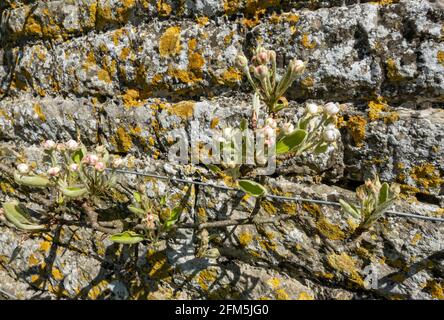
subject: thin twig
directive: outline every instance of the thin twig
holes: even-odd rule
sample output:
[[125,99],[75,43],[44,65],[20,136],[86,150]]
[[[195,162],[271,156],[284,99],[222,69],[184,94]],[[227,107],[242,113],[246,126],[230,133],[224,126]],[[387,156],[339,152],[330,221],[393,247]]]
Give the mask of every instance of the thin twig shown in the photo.
[[[150,177],[158,179],[192,184],[205,186],[227,191],[244,192],[242,190],[225,186],[186,179],[177,178],[150,173],[145,173],[127,170],[119,169],[114,171],[117,173],[137,175],[140,176]],[[339,202],[327,201],[324,200],[310,199],[298,197],[281,196],[272,194],[268,194],[263,197],[271,199],[300,202],[311,203],[334,206],[341,206]],[[434,217],[425,216],[417,214],[405,213],[394,211],[386,211],[386,214],[393,215],[400,217],[412,218],[417,219],[434,221],[439,222],[444,222],[444,218]]]

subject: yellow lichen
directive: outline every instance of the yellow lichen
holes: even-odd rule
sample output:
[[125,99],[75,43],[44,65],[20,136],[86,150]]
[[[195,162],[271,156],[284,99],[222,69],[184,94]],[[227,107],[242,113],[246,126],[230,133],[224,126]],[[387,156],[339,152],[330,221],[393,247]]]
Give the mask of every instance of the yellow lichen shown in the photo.
[[31,254],[28,259],[28,262],[29,266],[34,266],[39,264],[40,262],[35,256],[34,254]]
[[422,237],[421,233],[416,233],[413,237],[411,241],[411,244],[414,245],[418,244],[418,243],[422,238]]
[[233,14],[237,12],[239,8],[240,0],[224,0],[224,9],[225,13],[229,15]]
[[[368,117],[370,121],[374,121],[378,120],[382,118],[386,124],[388,124],[396,122],[399,118],[399,116],[397,112],[390,112],[390,107],[384,97],[379,96],[374,100],[369,102],[368,105],[369,110],[368,111]],[[381,117],[381,113],[384,113],[385,115]]]
[[97,75],[99,80],[104,82],[109,83],[112,81],[110,75],[107,70],[103,69],[101,69],[98,71],[98,75]]
[[253,238],[250,232],[246,231],[244,231],[239,234],[239,242],[242,247],[246,247],[252,242]]
[[229,85],[231,86],[239,83],[242,79],[242,72],[241,72],[237,69],[233,67],[229,67],[228,69],[223,72],[221,79],[223,84]]
[[367,121],[362,117],[358,115],[354,116],[352,116],[348,119],[347,124],[347,126],[356,146],[362,146],[363,142],[365,138]]
[[413,167],[409,173],[411,178],[420,185],[426,190],[428,190],[431,188],[438,188],[442,185],[444,181],[441,177],[438,169],[433,165],[429,163],[425,163],[420,165]]
[[312,49],[316,47],[316,42],[312,41],[310,41],[309,36],[310,35],[306,34],[307,33],[303,34],[301,41],[302,46],[303,46],[308,49]]
[[198,274],[197,278],[197,282],[202,289],[206,291],[207,291],[212,284],[217,280],[217,271],[213,269],[205,269]]
[[51,247],[51,242],[47,241],[42,241],[40,244],[39,249],[40,251],[47,252]]
[[64,276],[62,272],[58,269],[54,267],[53,269],[52,267],[52,271],[51,273],[54,279],[60,281],[64,279]]
[[116,132],[117,134],[117,138],[116,142],[117,146],[119,152],[127,152],[131,149],[132,145],[132,140],[130,136],[123,127],[119,127]]
[[192,116],[194,112],[195,102],[193,101],[181,101],[181,102],[173,104],[167,107],[167,111],[172,115],[176,115],[184,119],[189,119],[187,118],[193,117]]
[[209,18],[204,16],[202,17],[200,17],[196,18],[197,23],[202,26],[204,26],[208,24],[209,22]]
[[281,283],[280,279],[275,277],[270,279],[266,282],[274,289],[280,288],[279,287]]
[[289,300],[290,297],[289,296],[287,292],[282,288],[275,290],[275,296],[277,300]]
[[434,280],[427,282],[426,288],[428,288],[432,297],[436,299],[443,300],[444,300],[444,290],[442,284],[441,284]]
[[336,225],[331,223],[326,219],[322,217],[321,217],[316,221],[316,225],[319,232],[326,237],[331,240],[341,240],[345,239],[345,234],[340,228],[340,227]]
[[301,82],[302,86],[307,87],[305,88],[310,88],[314,86],[314,79],[310,77],[308,77],[304,78]]
[[159,16],[164,17],[166,17],[170,15],[172,11],[172,7],[169,4],[162,0],[158,0],[157,3],[157,9]]
[[358,285],[362,287],[364,286],[364,281],[360,275],[358,270],[356,267],[356,261],[344,252],[339,255],[337,254],[332,254],[327,257],[328,264],[334,269],[346,275],[351,282]]
[[46,121],[46,117],[42,110],[42,109],[39,103],[35,103],[33,107],[34,111],[38,117],[42,122],[44,122]]
[[391,58],[386,61],[387,75],[387,76],[390,81],[397,82],[402,80],[403,78],[399,71],[397,67],[396,61],[393,59]]
[[306,292],[301,292],[298,297],[298,300],[314,300],[314,297],[310,294]]
[[438,51],[437,56],[438,62],[442,65],[444,66],[444,51]]
[[163,34],[160,38],[159,43],[159,52],[162,57],[167,57],[171,55],[175,55],[179,53],[181,49],[180,38],[180,36],[181,28],[176,26],[174,27],[169,27]]
[[142,100],[141,99],[139,90],[133,89],[128,89],[122,97],[123,102],[126,107],[138,107],[142,105],[143,105],[144,101]]

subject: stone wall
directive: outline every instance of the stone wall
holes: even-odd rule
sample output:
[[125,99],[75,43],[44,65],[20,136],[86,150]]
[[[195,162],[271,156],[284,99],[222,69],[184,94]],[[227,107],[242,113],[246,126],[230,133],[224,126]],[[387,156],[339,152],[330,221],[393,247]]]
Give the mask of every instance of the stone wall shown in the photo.
[[[400,211],[435,216],[443,215],[444,133],[444,7],[441,1],[407,0],[354,1],[230,0],[66,0],[60,1],[10,0],[1,2],[0,66],[0,156],[4,164],[13,167],[11,149],[33,162],[42,156],[36,148],[22,150],[46,139],[63,140],[79,137],[86,145],[105,144],[110,151],[126,157],[134,170],[172,174],[171,168],[165,165],[170,130],[182,127],[191,135],[191,121],[199,121],[204,130],[213,125],[235,124],[250,112],[251,92],[241,72],[234,67],[234,59],[241,50],[249,57],[257,42],[276,50],[280,69],[295,57],[308,62],[307,72],[289,90],[290,108],[284,112],[286,117],[295,117],[303,101],[341,101],[345,107],[340,114],[342,139],[336,152],[317,157],[289,159],[280,164],[276,178],[268,178],[267,185],[273,192],[329,200],[352,196],[350,190],[377,171],[383,180],[401,183],[404,200],[395,207]],[[5,226],[0,226],[0,288],[20,298],[140,298],[348,299],[357,298],[443,299],[444,273],[443,263],[444,223],[385,217],[356,244],[346,240],[354,222],[333,207],[265,201],[256,214],[267,217],[285,213],[294,215],[294,219],[263,227],[245,226],[211,231],[210,247],[218,248],[222,255],[217,259],[197,257],[199,234],[191,230],[178,232],[177,237],[160,244],[157,250],[141,246],[137,257],[133,248],[115,246],[103,235],[75,223],[84,217],[67,216],[73,223],[56,226],[47,234],[27,236]],[[205,188],[193,188],[184,219],[190,221],[245,217],[255,211],[255,199]],[[17,197],[26,202],[38,214],[45,210],[32,200],[43,194],[33,194],[17,185],[4,173],[0,173],[0,202]],[[182,198],[189,186],[121,175],[121,183],[131,188],[142,181],[149,186],[151,197],[167,193]],[[204,168],[177,167],[180,176],[209,176]],[[367,280],[373,269],[378,279],[377,286],[369,285]],[[128,200],[125,194],[117,194],[116,201],[121,206]]]

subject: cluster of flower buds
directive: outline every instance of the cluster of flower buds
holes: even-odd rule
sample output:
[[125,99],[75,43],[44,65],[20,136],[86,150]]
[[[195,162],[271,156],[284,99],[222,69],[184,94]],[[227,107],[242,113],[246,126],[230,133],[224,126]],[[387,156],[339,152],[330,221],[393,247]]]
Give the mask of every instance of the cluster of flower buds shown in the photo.
[[[110,157],[104,146],[98,146],[93,153],[87,153],[86,147],[73,139],[63,143],[57,143],[52,140],[47,140],[42,143],[46,156],[43,160],[48,160],[49,165],[44,173],[39,175],[32,172],[31,167],[25,163],[18,164],[14,177],[17,183],[33,187],[46,187],[57,186],[63,195],[70,197],[82,196],[86,194],[98,194],[104,190],[97,190],[98,186],[103,189],[113,186],[115,180],[113,176],[114,170],[121,166],[123,162],[121,158],[117,157]],[[110,169],[110,174],[104,174],[108,166]],[[42,165],[37,167],[42,171]]]
[[[276,112],[287,106],[279,102],[281,99],[297,77],[304,72],[306,65],[303,61],[295,59],[291,61],[284,75],[280,76],[277,74],[276,61],[276,52],[272,50],[268,50],[260,46],[256,49],[252,59],[252,65],[250,66],[247,59],[243,53],[239,54],[236,59],[236,64],[246,75],[249,82],[255,91],[255,92],[259,92],[260,96],[267,106],[269,112]],[[255,81],[251,75],[252,73],[259,82]]]

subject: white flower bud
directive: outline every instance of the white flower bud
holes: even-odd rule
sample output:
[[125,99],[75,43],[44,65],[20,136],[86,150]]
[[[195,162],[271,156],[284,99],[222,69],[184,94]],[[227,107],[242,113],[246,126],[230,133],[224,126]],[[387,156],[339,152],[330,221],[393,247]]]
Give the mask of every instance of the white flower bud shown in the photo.
[[296,60],[294,60],[291,61],[289,66],[292,74],[294,76],[301,74],[302,74],[305,69],[305,64],[303,61],[294,59]]
[[331,116],[335,115],[340,111],[339,107],[337,103],[330,102],[326,104],[325,103],[324,109],[326,114]]
[[61,169],[60,167],[53,167],[49,169],[48,168],[47,174],[54,177],[58,175],[60,173]]
[[69,168],[70,171],[74,172],[78,171],[79,166],[77,165],[79,164],[74,163],[70,165]]
[[68,150],[77,150],[79,146],[79,145],[76,141],[71,139],[67,143],[66,141],[66,146]]
[[318,105],[314,103],[308,103],[306,106],[306,112],[313,115],[318,113],[320,110],[318,109],[320,109]]
[[51,150],[55,149],[56,145],[56,143],[52,140],[46,140],[42,145],[42,147],[46,150]]
[[17,166],[17,170],[22,174],[26,174],[29,173],[30,169],[28,165],[23,163],[22,163]]
[[268,126],[272,128],[276,128],[277,127],[277,123],[275,119],[271,118],[267,118],[265,124],[266,122],[266,126]]
[[242,54],[237,55],[235,61],[237,66],[242,69],[246,68],[248,65],[248,60],[245,56],[245,55],[241,53]]
[[112,164],[114,168],[117,168],[121,166],[123,162],[124,161],[120,158],[116,158],[113,160],[113,164]]
[[329,129],[324,131],[323,136],[324,141],[329,142],[333,142],[337,140],[339,138],[340,134],[338,130],[336,129]]
[[294,125],[292,123],[289,122],[285,123],[282,127],[282,129],[284,134],[288,134],[294,131]]

